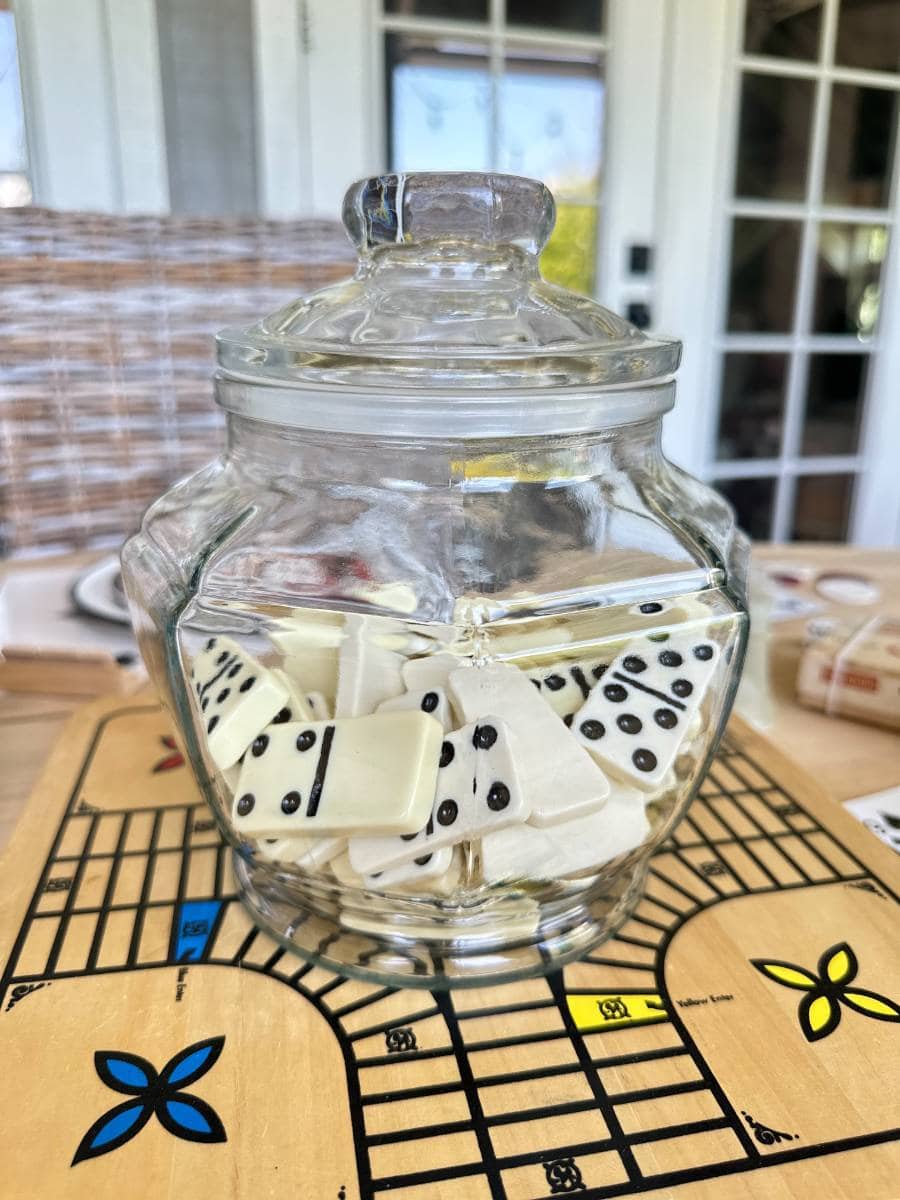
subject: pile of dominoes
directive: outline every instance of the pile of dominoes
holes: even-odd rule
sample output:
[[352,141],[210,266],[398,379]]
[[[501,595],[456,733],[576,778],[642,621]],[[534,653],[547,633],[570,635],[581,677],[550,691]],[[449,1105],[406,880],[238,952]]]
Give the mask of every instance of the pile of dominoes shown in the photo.
[[[694,745],[705,744],[701,706],[724,651],[710,621],[645,630],[600,644],[591,657],[567,658],[533,670],[492,658],[466,658],[434,646],[414,655],[383,619],[351,614],[299,614],[270,633],[281,665],[268,665],[225,635],[209,637],[188,665],[198,729],[230,795],[232,829],[263,858],[310,872],[330,870],[339,882],[360,888],[448,896],[461,886],[578,877],[639,846],[650,834],[647,808],[677,785],[672,765]],[[640,605],[643,614],[662,612],[663,603]]]

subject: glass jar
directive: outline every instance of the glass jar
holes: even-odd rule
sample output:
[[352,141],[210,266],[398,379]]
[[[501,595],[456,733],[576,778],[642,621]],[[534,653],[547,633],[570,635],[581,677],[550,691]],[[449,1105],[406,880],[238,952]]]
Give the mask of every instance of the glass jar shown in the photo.
[[537,257],[554,223],[553,197],[539,182],[496,174],[382,176],[353,185],[344,201],[344,224],[360,252],[357,274],[240,331],[226,330],[218,339],[217,401],[227,412],[227,448],[221,457],[155,502],[123,553],[124,574],[143,655],[180,731],[199,784],[231,846],[239,892],[257,923],[285,945],[342,972],[429,988],[525,976],[577,957],[618,929],[639,899],[650,856],[682,817],[727,720],[746,644],[746,545],[724,500],[667,462],[660,449],[661,419],[673,404],[679,343],[645,335],[595,303],[545,283]]

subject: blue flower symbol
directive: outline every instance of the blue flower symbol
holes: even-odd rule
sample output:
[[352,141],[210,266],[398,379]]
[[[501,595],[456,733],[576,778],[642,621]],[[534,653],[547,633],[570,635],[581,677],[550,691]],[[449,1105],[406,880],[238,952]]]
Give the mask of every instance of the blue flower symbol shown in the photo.
[[183,1090],[208,1072],[220,1056],[225,1040],[224,1035],[194,1043],[172,1057],[160,1074],[145,1058],[121,1051],[96,1051],[94,1057],[95,1067],[100,1078],[111,1090],[133,1097],[104,1113],[88,1130],[79,1144],[71,1165],[115,1150],[137,1135],[154,1113],[167,1131],[181,1139],[205,1143],[223,1142],[227,1140],[225,1129],[214,1109],[204,1100]]

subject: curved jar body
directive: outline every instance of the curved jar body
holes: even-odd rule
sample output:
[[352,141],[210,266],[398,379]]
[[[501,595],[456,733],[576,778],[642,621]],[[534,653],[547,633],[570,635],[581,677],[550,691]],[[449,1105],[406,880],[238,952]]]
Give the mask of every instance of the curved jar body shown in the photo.
[[[660,451],[660,426],[675,387],[646,353],[655,375],[625,387],[581,380],[558,387],[560,345],[587,372],[611,369],[572,336],[528,348],[550,380],[536,387],[496,383],[522,365],[488,344],[483,308],[485,259],[515,260],[516,287],[535,294],[532,251],[501,240],[462,238],[457,212],[454,239],[412,245],[419,265],[401,264],[396,294],[367,262],[340,296],[325,295],[333,329],[351,300],[368,309],[378,354],[323,353],[320,337],[286,335],[265,325],[224,342],[218,397],[229,412],[225,455],[157,501],[122,554],[125,577],[144,658],[180,729],[198,782],[234,852],[239,887],[255,918],[286,944],[346,972],[431,987],[534,973],[576,956],[614,932],[638,899],[649,856],[683,815],[727,718],[744,654],[746,546],[723,500],[670,465]],[[385,350],[385,328],[396,330],[404,310],[433,331],[415,356]],[[351,226],[377,208],[370,193],[351,195]],[[522,325],[524,304],[518,299],[497,319]],[[494,199],[511,182],[477,177]],[[366,248],[373,258],[410,251],[386,244]],[[496,313],[501,286],[494,280],[487,293]],[[266,378],[253,378],[253,360],[265,359]],[[569,297],[575,312],[604,311]],[[435,342],[453,324],[451,349]],[[308,303],[276,319],[288,325]],[[313,369],[340,379],[312,380]]]

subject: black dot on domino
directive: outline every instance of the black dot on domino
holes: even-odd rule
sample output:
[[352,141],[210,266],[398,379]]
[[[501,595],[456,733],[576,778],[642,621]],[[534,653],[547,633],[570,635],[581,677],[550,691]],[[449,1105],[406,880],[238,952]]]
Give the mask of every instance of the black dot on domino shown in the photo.
[[281,799],[281,809],[287,815],[291,815],[297,811],[300,807],[303,799],[298,791],[290,791]]
[[455,759],[455,749],[452,743],[448,741],[444,741],[442,745],[439,763],[440,768],[448,766]]
[[224,651],[216,658],[216,665],[222,665],[226,661],[228,657],[228,651]]
[[690,696],[693,691],[693,685],[688,679],[679,678],[674,681],[671,686],[671,690],[677,697],[684,698]]
[[226,700],[230,693],[230,688],[224,688],[219,694],[216,699],[216,704],[222,704]]
[[401,839],[405,841],[410,841],[416,839],[419,835],[418,831],[415,833],[401,835]]
[[642,604],[638,607],[640,612],[647,615],[659,613],[663,610],[663,605],[658,602],[647,602]]
[[652,751],[642,748],[635,751],[632,756],[632,760],[636,768],[643,772],[649,772],[654,770],[657,765],[657,757]]
[[496,812],[502,811],[507,808],[511,800],[511,796],[509,788],[501,782],[495,782],[488,791],[487,798],[487,803],[490,810]]
[[308,750],[316,743],[316,735],[315,731],[307,729],[298,734],[296,741],[296,746],[297,750],[303,752]]
[[258,758],[263,755],[269,744],[269,737],[265,734],[259,734],[254,740],[251,746],[251,752],[253,756]]
[[713,655],[713,649],[711,645],[707,644],[701,644],[694,647],[693,651],[694,657],[701,661],[709,661]]
[[623,668],[630,673],[637,674],[647,669],[647,664],[645,660],[635,655],[629,655],[623,661]]
[[205,713],[208,707],[209,703],[209,697],[205,697],[201,703],[201,711]]
[[454,800],[445,800],[439,805],[437,813],[437,820],[439,824],[445,827],[452,825],[456,821],[458,814],[458,806]]
[[544,684],[552,691],[560,691],[565,685],[565,679],[561,676],[557,674],[551,674],[544,679]]
[[214,715],[209,721],[207,725],[207,733],[212,733],[215,728],[219,723],[219,719],[218,715]]
[[255,805],[255,797],[250,792],[241,796],[237,801],[236,810],[239,816],[246,816],[252,811]]
[[433,852],[428,854],[414,859],[414,863],[419,866],[424,866],[428,864],[431,860],[433,856]]
[[284,707],[279,712],[272,720],[272,724],[280,724],[289,722],[291,719],[291,711],[289,707]]
[[477,749],[489,749],[494,745],[497,740],[498,734],[496,728],[491,725],[483,725],[476,728],[473,737],[473,746]]
[[228,671],[226,676],[228,679],[232,679],[241,672],[243,668],[241,663],[237,663]]
[[570,729],[572,725],[574,720],[574,714],[568,714],[562,718],[564,723]]
[[668,708],[659,708],[654,713],[654,721],[663,729],[671,729],[675,727],[677,723],[677,716],[673,710]]
[[639,733],[643,727],[642,721],[635,715],[631,714],[622,714],[617,719],[617,725],[623,732],[633,735]]
[[438,705],[438,695],[434,692],[429,692],[424,695],[421,704],[422,711],[429,713],[434,712]]
[[618,703],[625,701],[628,695],[627,690],[621,684],[610,684],[605,686],[603,690],[606,698],[611,702]]
[[593,741],[598,740],[605,735],[605,728],[600,721],[589,719],[581,723],[580,728],[581,733],[588,739]]
[[669,650],[663,650],[658,656],[658,660],[661,665],[669,667],[677,667],[683,664],[683,658],[677,651]]
[[532,683],[538,691],[540,691],[541,685],[540,681],[536,679],[531,679]]
[[216,643],[216,638],[212,636],[207,642],[205,646],[205,651],[211,651],[215,647]]
[[256,677],[251,676],[242,683],[239,689],[241,693],[245,693],[250,690],[256,681]]
[[593,668],[591,673],[595,680],[599,680],[607,672],[607,664],[599,664]]

